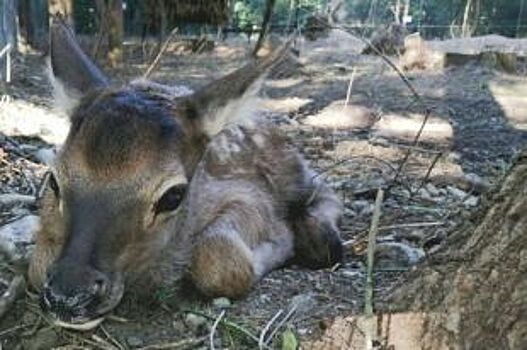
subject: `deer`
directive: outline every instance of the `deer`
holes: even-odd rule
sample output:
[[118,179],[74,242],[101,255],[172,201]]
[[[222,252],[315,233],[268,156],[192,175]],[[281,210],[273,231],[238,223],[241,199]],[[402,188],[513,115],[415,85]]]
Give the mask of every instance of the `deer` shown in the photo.
[[40,209],[41,222],[29,266],[28,278],[38,293],[42,309],[61,326],[80,329],[92,327],[119,304],[126,290],[143,281],[148,285],[175,283],[187,277],[199,293],[206,297],[243,298],[269,272],[292,263],[301,267],[317,269],[333,266],[342,259],[343,251],[339,228],[343,207],[337,195],[309,165],[285,134],[271,122],[255,115],[251,108],[251,98],[267,71],[283,59],[286,49],[278,50],[263,58],[257,59],[190,93],[176,96],[161,84],[134,81],[117,87],[81,49],[72,31],[59,17],[51,20],[49,57],[55,100],[63,99],[71,122],[70,130],[51,167]]

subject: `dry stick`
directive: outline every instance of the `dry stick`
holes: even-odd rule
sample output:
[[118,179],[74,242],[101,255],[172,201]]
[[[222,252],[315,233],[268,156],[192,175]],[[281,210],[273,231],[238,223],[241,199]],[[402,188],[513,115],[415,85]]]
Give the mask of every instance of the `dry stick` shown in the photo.
[[146,71],[143,75],[143,79],[148,79],[152,73],[155,68],[157,68],[158,65],[162,56],[168,47],[168,45],[172,39],[176,34],[178,32],[178,28],[176,26],[171,32],[163,44],[159,52]]
[[[432,171],[438,161],[441,157],[442,156],[442,152],[441,152],[437,154],[436,155],[433,160],[427,171],[427,172],[421,183],[414,193],[414,194],[418,192],[419,192],[420,189],[423,188],[431,174]],[[412,196],[413,194],[411,193],[410,195]]]
[[354,66],[348,87],[346,98],[344,106],[345,109],[348,106],[351,95],[352,87],[356,72],[356,66]]
[[366,335],[366,349],[372,349],[372,336],[377,333],[375,329],[375,323],[373,319],[373,273],[374,257],[376,242],[376,238],[378,230],[378,226],[381,214],[381,207],[384,195],[384,192],[380,187],[377,194],[368,240],[367,261],[367,269],[365,297],[365,311],[367,319],[369,323],[369,328]]
[[198,338],[194,338],[186,339],[176,342],[160,344],[150,345],[137,349],[138,350],[158,350],[175,349],[179,349],[197,346],[201,344],[205,341],[207,337],[205,335],[204,337]]
[[298,304],[294,304],[291,309],[282,319],[277,325],[266,340],[265,341],[265,345],[268,345],[272,340],[276,334],[280,329],[291,317],[295,312],[298,306]]
[[215,321],[211,329],[210,334],[209,340],[210,344],[210,348],[211,350],[215,350],[214,341],[214,336],[219,323],[225,314],[225,310],[222,310],[218,317]]
[[124,346],[114,337],[112,336],[108,330],[107,330],[101,323],[100,328],[107,338],[120,350],[125,350]]
[[366,289],[365,294],[365,312],[367,316],[373,315],[373,273],[374,257],[376,242],[376,238],[378,231],[379,222],[381,214],[381,207],[383,200],[384,195],[384,191],[379,187],[376,198],[375,206],[369,233],[368,240],[367,263]]
[[271,319],[266,325],[262,331],[260,335],[258,345],[259,345],[259,349],[262,350],[263,348],[265,336],[269,330],[270,327],[283,312],[283,309],[280,309]]
[[[246,329],[235,323],[229,321],[223,320],[221,320],[219,324],[225,326],[225,327],[229,327],[243,334],[247,337],[257,343],[259,342],[259,338]],[[184,310],[185,312],[194,314],[200,316],[201,316],[210,320],[215,320],[215,318],[205,313],[199,311],[191,310]],[[271,349],[267,346],[264,346],[265,349]]]

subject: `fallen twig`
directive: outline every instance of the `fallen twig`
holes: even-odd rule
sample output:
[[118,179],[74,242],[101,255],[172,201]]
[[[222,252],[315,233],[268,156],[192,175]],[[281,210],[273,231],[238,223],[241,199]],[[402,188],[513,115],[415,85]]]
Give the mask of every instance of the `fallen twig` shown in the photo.
[[25,280],[23,276],[15,276],[7,289],[0,298],[0,320],[12,305],[16,300],[19,295],[25,290]]
[[291,308],[289,312],[283,317],[271,333],[264,342],[266,346],[270,343],[276,334],[281,328],[291,317],[296,311],[298,304],[294,304]]
[[424,177],[421,183],[414,193],[410,193],[411,198],[415,193],[419,192],[420,189],[424,187],[430,176],[433,169],[441,157],[442,155],[441,151],[440,153],[439,153],[435,156]]
[[381,206],[383,201],[384,193],[383,189],[379,189],[377,193],[375,205],[371,224],[368,239],[367,262],[367,274],[366,278],[365,299],[365,312],[367,316],[373,315],[373,273],[374,257],[376,242],[376,238],[378,231],[378,226],[381,214]]
[[264,344],[265,336],[269,330],[270,327],[283,312],[283,311],[281,308],[271,319],[266,325],[260,334],[258,345],[260,350],[263,349]]
[[345,109],[348,106],[351,95],[352,87],[356,72],[356,66],[354,66],[348,87],[346,98],[344,106]]
[[[220,326],[225,326],[223,327],[231,328],[241,333],[247,337],[248,338],[252,340],[257,344],[258,344],[259,340],[259,338],[248,330],[241,326],[233,322],[228,321],[224,319],[222,319],[219,323]],[[191,313],[214,321],[217,319],[205,313],[193,310],[184,310],[184,312]],[[266,349],[270,349],[270,347],[266,346],[263,347]]]
[[214,339],[215,333],[219,323],[225,314],[225,310],[222,310],[218,317],[215,321],[211,329],[210,334],[210,339],[209,337],[210,344],[210,348],[211,350],[215,350],[214,341]]
[[168,45],[172,39],[176,34],[178,32],[178,28],[176,26],[171,32],[163,44],[158,53],[143,75],[143,79],[148,79],[152,73],[157,67],[162,56],[168,47]]

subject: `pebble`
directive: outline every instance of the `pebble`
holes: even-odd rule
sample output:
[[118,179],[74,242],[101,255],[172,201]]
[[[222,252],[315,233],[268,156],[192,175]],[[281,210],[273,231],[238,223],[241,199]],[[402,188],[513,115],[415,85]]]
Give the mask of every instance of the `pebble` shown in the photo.
[[430,183],[427,183],[425,187],[428,192],[430,195],[435,197],[440,196],[440,194],[439,190],[434,184]]
[[474,173],[466,173],[465,176],[466,181],[470,184],[472,188],[475,193],[482,193],[486,191],[490,186],[489,182],[484,179],[480,176]]
[[56,149],[54,148],[42,148],[33,153],[36,159],[42,163],[46,165],[51,166],[53,163],[56,156]]
[[356,200],[358,201],[353,201],[351,205],[353,211],[354,210],[360,216],[365,216],[372,213],[373,211],[373,206],[369,201],[365,200]]
[[34,236],[39,224],[39,217],[35,215],[28,215],[1,227],[0,228],[0,252],[5,254],[11,260],[28,259],[29,247],[34,241]]
[[412,247],[406,244],[398,242],[384,242],[376,245],[375,260],[376,266],[382,268],[401,268],[413,266],[421,261],[425,256],[423,249]]
[[449,194],[450,194],[454,197],[459,200],[462,200],[466,198],[467,197],[467,193],[464,191],[455,187],[451,186],[447,186],[447,190]]
[[474,207],[478,206],[479,202],[479,198],[476,196],[470,196],[464,201],[464,205],[467,207]]
[[217,298],[212,301],[213,306],[217,308],[228,308],[231,306],[231,302],[228,298],[224,297],[219,297],[221,298]]
[[136,336],[130,336],[126,338],[126,342],[130,347],[134,348],[142,346],[144,343],[144,341],[140,338]]

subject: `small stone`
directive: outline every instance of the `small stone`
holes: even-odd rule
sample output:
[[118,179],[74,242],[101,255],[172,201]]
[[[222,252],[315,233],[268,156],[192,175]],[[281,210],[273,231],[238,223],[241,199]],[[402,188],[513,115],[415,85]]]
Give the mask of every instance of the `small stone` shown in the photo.
[[12,260],[26,259],[29,252],[29,247],[34,241],[34,236],[39,224],[39,217],[35,215],[28,215],[20,219],[12,222],[0,228],[0,253],[6,254],[9,259]]
[[190,313],[185,316],[185,324],[195,332],[204,327],[207,321],[208,320],[204,317],[191,313]]
[[415,248],[403,243],[395,242],[384,242],[376,245],[375,260],[376,266],[383,268],[394,268],[409,267],[414,265],[421,261],[426,256],[423,250],[419,248]]
[[447,189],[448,193],[452,195],[454,197],[459,200],[462,200],[466,198],[467,197],[467,193],[464,191],[452,186],[448,186]]
[[56,149],[54,148],[42,148],[34,152],[35,159],[36,158],[42,163],[49,166],[52,165],[54,160],[56,156]]
[[351,205],[352,209],[360,216],[365,216],[372,213],[373,209],[373,206],[369,201],[365,200],[356,200],[358,201],[353,201]]
[[433,196],[436,197],[440,195],[440,193],[438,189],[434,184],[430,183],[428,183],[425,187],[428,192]]
[[126,338],[126,340],[127,344],[131,347],[134,348],[142,346],[144,343],[144,341],[140,338],[136,336],[130,336]]
[[470,185],[471,189],[476,193],[482,193],[486,191],[490,186],[489,182],[484,179],[478,175],[474,173],[468,173],[464,176],[466,180]]
[[222,297],[218,298],[217,298],[212,301],[213,306],[217,308],[228,308],[231,306],[231,302],[228,298]]
[[474,207],[478,206],[479,202],[479,198],[476,196],[470,196],[464,201],[464,205],[467,207]]

